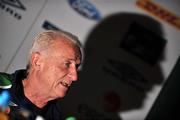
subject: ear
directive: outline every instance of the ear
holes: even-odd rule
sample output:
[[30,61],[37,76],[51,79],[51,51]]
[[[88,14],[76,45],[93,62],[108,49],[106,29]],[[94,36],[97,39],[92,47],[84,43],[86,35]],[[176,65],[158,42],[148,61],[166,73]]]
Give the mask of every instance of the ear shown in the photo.
[[33,54],[32,52],[31,59],[31,63],[33,68],[39,70],[41,65],[41,54],[38,52],[34,52]]

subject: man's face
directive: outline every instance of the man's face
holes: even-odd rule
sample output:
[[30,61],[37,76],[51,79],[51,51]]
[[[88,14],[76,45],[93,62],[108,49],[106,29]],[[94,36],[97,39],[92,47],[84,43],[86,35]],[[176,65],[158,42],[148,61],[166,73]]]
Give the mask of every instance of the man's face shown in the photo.
[[[41,61],[41,65],[38,76],[41,86],[44,90],[44,92],[48,95],[53,99],[64,97],[69,87],[71,86],[72,82],[77,80],[78,79],[77,72],[77,67],[80,63],[81,62],[80,57],[80,52],[78,48],[74,45],[71,43],[64,40],[57,40],[52,44],[52,48],[54,48],[48,52],[50,53],[39,55],[41,56],[40,61]],[[57,39],[61,39],[63,38],[59,38]]]

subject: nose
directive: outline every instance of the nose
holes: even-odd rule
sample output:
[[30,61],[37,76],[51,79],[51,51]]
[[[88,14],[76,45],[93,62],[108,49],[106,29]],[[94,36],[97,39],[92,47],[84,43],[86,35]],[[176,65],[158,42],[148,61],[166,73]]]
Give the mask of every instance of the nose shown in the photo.
[[70,77],[72,81],[77,81],[78,78],[77,69],[75,65],[73,65],[69,70],[69,77]]

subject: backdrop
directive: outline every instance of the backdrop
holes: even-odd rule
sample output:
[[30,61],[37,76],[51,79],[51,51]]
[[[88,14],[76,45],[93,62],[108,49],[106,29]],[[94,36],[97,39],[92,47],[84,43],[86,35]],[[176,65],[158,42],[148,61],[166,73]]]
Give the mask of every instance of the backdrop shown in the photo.
[[62,110],[63,117],[73,116],[80,119],[106,119],[143,120],[146,116],[169,75],[174,67],[180,52],[180,36],[179,32],[180,28],[180,18],[179,20],[180,7],[179,9],[180,1],[158,0],[128,0],[124,1],[120,0],[12,0],[0,0],[0,71],[11,73],[18,69],[25,69],[27,62],[28,51],[32,43],[33,37],[40,32],[49,29],[63,29],[71,32],[78,36],[83,45],[85,54],[84,61],[79,73],[79,80],[74,84],[66,97],[60,100],[60,106]]

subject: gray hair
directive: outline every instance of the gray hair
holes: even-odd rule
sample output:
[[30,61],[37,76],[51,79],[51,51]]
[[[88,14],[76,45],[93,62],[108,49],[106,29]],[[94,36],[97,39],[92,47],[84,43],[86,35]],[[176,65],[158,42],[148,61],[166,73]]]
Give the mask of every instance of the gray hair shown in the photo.
[[39,52],[43,50],[45,50],[49,47],[52,42],[56,40],[56,38],[62,37],[64,38],[68,38],[64,40],[67,40],[73,43],[80,49],[81,58],[82,60],[82,46],[77,36],[76,36],[69,32],[61,30],[46,30],[46,31],[39,33],[34,39],[34,41],[31,48],[29,52],[29,62],[27,66],[27,70],[29,71],[30,66],[31,68],[30,56],[31,56],[33,52]]

